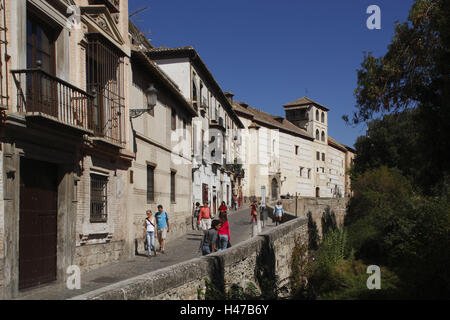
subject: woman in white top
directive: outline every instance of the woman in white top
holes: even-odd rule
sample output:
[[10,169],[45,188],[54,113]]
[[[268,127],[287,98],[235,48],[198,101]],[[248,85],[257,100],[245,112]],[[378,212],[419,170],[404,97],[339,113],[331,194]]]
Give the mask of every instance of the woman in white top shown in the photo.
[[147,210],[146,212],[147,216],[144,223],[145,230],[144,235],[144,240],[145,238],[147,243],[148,257],[150,258],[152,255],[152,248],[154,251],[155,257],[156,255],[155,239],[157,236],[157,225],[154,217],[151,210]]

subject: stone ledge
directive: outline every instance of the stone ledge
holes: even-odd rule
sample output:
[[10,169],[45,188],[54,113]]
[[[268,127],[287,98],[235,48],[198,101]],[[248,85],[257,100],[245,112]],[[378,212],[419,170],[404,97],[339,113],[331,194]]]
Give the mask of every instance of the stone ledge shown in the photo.
[[282,224],[274,229],[266,231],[255,237],[240,243],[224,251],[214,253],[204,257],[196,258],[138,276],[71,298],[70,300],[130,300],[149,299],[153,297],[160,296],[169,291],[188,284],[201,282],[206,278],[212,278],[218,267],[223,273],[228,268],[246,259],[251,256],[259,254],[267,238],[272,245],[278,239],[282,238],[305,225],[307,225],[307,218],[300,217]]

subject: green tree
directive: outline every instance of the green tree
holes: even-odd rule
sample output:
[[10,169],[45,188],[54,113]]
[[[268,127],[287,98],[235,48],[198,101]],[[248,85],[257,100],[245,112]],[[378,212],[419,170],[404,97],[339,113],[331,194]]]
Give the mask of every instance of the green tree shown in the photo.
[[398,114],[386,115],[381,119],[374,120],[368,123],[366,135],[358,137],[355,144],[356,156],[354,160],[353,175],[361,174],[367,170],[377,168],[383,165],[392,168],[397,168],[405,175],[412,178],[415,177],[418,170],[417,161],[418,148],[416,131],[413,111],[405,111]]
[[357,105],[351,121],[346,115],[344,119],[354,124],[367,121],[383,113],[390,112],[397,113],[410,108],[415,108],[414,122],[417,133],[417,143],[422,147],[416,157],[421,167],[426,174],[421,174],[418,178],[422,186],[430,193],[447,188],[450,174],[449,164],[450,144],[450,131],[448,127],[450,119],[450,1],[442,0],[416,0],[410,12],[407,23],[397,23],[394,36],[386,54],[378,58],[366,53],[358,74],[358,85],[355,93]]

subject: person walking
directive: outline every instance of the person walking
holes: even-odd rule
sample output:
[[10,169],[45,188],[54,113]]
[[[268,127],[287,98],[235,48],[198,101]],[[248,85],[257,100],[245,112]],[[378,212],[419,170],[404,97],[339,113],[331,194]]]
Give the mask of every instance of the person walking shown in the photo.
[[221,205],[218,210],[219,210],[219,215],[220,217],[220,213],[224,212],[227,213],[228,209],[225,203],[225,201],[222,201]]
[[260,219],[263,229],[265,226],[265,222],[267,218],[267,212],[266,208],[265,203],[260,203],[259,209],[260,215]]
[[207,230],[204,230],[204,235],[201,242],[200,246],[201,252],[202,250],[202,255],[207,255],[211,253],[215,252],[218,246],[217,241],[218,243],[218,230],[221,226],[219,220],[214,220],[211,224],[211,228]]
[[209,207],[208,206],[208,202],[207,200],[204,204],[204,205],[200,210],[198,218],[198,223],[200,226],[203,231],[210,229],[211,225],[211,212]]
[[256,200],[253,200],[253,201],[250,206],[251,208],[251,221],[250,221],[251,223],[256,222],[257,216],[257,204]]
[[156,220],[157,224],[157,234],[160,246],[160,249],[161,253],[165,254],[165,241],[170,228],[169,219],[169,217],[167,213],[163,210],[163,206],[162,205],[158,205],[158,211],[155,215]]
[[151,210],[147,210],[146,212],[147,216],[144,222],[144,239],[146,240],[148,255],[149,258],[151,258],[153,249],[155,257],[156,255],[155,239],[157,236],[157,228],[156,223]]
[[[192,225],[193,230],[199,230],[199,224],[198,219],[200,212],[201,208],[200,207],[200,203],[198,202],[196,202],[193,214],[193,218]],[[194,224],[195,222],[195,226],[194,228]]]
[[239,193],[238,202],[238,207],[241,208],[242,202],[242,192]]
[[220,229],[218,229],[219,241],[219,251],[227,249],[231,245],[229,223],[227,217],[227,213],[223,211],[219,213],[219,221],[221,225]]
[[281,203],[281,201],[278,201],[274,208],[274,212],[276,225],[277,225],[281,224],[283,215],[284,213],[283,207]]

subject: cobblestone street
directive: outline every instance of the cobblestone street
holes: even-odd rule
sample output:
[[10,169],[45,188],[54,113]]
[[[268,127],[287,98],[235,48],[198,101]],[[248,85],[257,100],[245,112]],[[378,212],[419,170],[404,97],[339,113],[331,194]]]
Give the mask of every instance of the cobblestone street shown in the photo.
[[[201,231],[190,231],[186,235],[166,244],[166,253],[161,255],[158,251],[158,256],[149,259],[143,254],[135,257],[129,260],[125,260],[108,266],[97,269],[81,275],[81,289],[77,290],[70,290],[66,288],[65,283],[56,285],[52,284],[48,285],[28,291],[24,291],[17,299],[34,299],[55,300],[71,298],[109,285],[123,280],[166,267],[201,256],[199,249],[202,233]],[[231,239],[232,246],[250,238],[252,234],[252,227],[250,223],[250,209],[245,207],[237,211],[231,211],[229,216]],[[265,229],[272,228],[275,226],[269,218]]]

